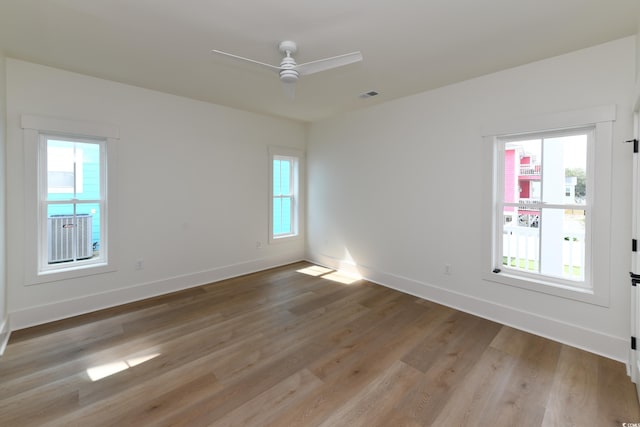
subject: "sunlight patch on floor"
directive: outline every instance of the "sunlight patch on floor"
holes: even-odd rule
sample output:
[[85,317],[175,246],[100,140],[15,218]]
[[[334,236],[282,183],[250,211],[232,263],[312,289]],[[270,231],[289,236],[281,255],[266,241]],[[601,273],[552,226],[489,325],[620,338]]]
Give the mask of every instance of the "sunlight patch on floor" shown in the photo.
[[346,271],[340,270],[337,271],[332,269],[316,265],[313,265],[296,271],[300,273],[333,281],[339,283],[349,285],[363,278],[358,274],[353,272],[353,268]]
[[332,273],[328,274],[322,276],[322,278],[336,282],[349,285],[362,279],[360,277],[354,274],[346,273],[341,271],[337,271]]
[[92,381],[97,381],[127,369],[138,365],[155,358],[161,354],[159,353],[146,355],[118,361],[89,368],[86,370],[89,377]]
[[296,271],[299,273],[306,274],[312,276],[320,276],[334,271],[334,270],[327,268],[315,265],[308,267],[307,267]]

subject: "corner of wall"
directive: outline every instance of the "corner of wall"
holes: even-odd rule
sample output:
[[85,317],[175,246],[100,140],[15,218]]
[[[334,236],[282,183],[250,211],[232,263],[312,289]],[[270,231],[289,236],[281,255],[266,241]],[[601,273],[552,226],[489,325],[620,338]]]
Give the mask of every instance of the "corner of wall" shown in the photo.
[[[107,292],[97,293],[19,310],[11,311],[5,325],[0,324],[0,350],[2,349],[3,327],[7,328],[7,338],[11,330],[18,330],[79,315],[178,291],[224,280],[304,260],[296,251],[276,256],[266,257],[187,274],[141,283],[135,286],[115,289]],[[9,318],[12,322],[9,329]]]
[[[356,269],[362,278],[376,284],[430,301],[505,325],[615,360],[626,363],[628,359],[628,341],[604,333],[521,309],[510,307],[488,300],[479,298],[443,288],[433,284],[409,278],[368,266],[358,265]],[[348,262],[317,253],[309,253],[306,261],[337,270]]]
[[3,51],[0,49],[0,177],[3,177],[0,181],[0,356],[3,353],[9,338],[10,331],[7,310],[7,274],[6,269],[7,265],[6,260],[6,201],[6,190],[5,188],[6,178],[6,98],[5,57]]

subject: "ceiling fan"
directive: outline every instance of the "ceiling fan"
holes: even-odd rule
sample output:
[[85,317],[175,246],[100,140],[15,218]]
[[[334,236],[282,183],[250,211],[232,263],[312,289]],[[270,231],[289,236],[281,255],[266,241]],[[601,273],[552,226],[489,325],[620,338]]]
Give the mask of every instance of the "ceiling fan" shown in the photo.
[[291,41],[284,41],[279,44],[279,49],[284,55],[280,65],[276,66],[236,55],[215,49],[210,52],[235,59],[253,63],[272,70],[278,72],[280,79],[284,86],[285,92],[292,99],[295,94],[295,84],[301,75],[308,75],[362,61],[363,57],[359,51],[313,61],[301,64],[297,64],[292,55],[297,52],[297,46],[295,42]]

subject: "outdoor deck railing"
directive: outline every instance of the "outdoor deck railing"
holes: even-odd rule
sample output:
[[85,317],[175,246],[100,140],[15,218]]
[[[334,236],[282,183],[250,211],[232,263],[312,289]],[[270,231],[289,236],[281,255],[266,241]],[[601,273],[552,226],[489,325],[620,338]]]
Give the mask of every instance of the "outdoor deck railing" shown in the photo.
[[541,165],[531,164],[527,164],[525,165],[520,165],[520,176],[530,176],[541,175]]
[[[540,228],[516,226],[505,226],[503,230],[503,265],[532,272],[539,273],[541,268],[540,263]],[[585,238],[584,232],[564,232],[561,242],[557,242],[561,247],[557,255],[562,257],[562,277],[573,280],[584,280]]]
[[540,199],[538,198],[520,198],[519,197],[518,202],[520,205],[527,205],[536,203],[540,203]]

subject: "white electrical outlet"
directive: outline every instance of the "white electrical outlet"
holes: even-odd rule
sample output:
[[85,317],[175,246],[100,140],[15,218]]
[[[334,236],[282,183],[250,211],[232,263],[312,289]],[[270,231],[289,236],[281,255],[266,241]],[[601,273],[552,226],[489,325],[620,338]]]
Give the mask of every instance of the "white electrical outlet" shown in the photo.
[[444,269],[444,274],[447,275],[451,275],[452,273],[451,265],[449,264],[445,264]]
[[138,259],[135,264],[135,269],[138,270],[142,270],[144,267],[143,259]]

